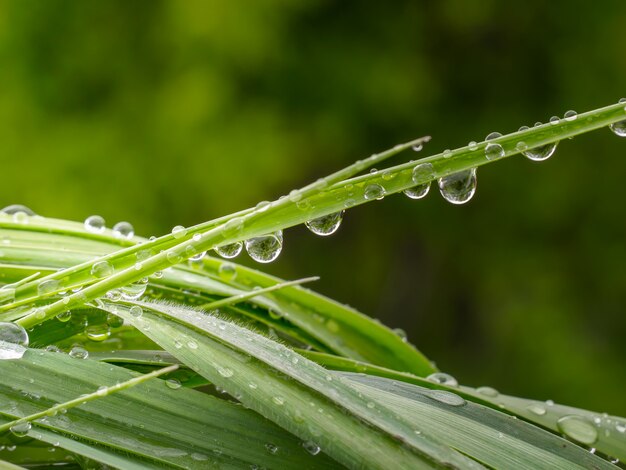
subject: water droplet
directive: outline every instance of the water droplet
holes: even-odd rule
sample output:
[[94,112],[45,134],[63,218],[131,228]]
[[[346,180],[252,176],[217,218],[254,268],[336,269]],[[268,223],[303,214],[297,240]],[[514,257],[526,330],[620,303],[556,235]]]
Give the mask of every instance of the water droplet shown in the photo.
[[377,184],[371,184],[365,187],[364,194],[364,198],[367,200],[382,200],[385,195],[385,190],[381,185]]
[[241,253],[243,246],[243,242],[236,242],[231,244],[225,245],[215,248],[215,252],[219,255],[224,258],[229,259],[233,258],[237,256]]
[[170,378],[166,380],[165,381],[166,386],[170,388],[175,390],[181,388],[182,384],[181,383],[178,379],[174,378]]
[[624,120],[611,124],[609,127],[611,131],[615,134],[620,137],[626,137],[626,120]]
[[272,400],[276,405],[281,406],[284,404],[284,398],[279,396],[276,396],[272,397]]
[[443,152],[443,157],[446,158],[450,158],[452,155],[452,151],[449,149],[445,149]]
[[528,149],[528,145],[523,141],[519,141],[516,145],[516,149],[520,152],[524,152]]
[[419,199],[424,197],[428,194],[430,187],[430,182],[434,177],[434,166],[430,163],[423,163],[415,166],[412,172],[412,180],[415,186],[404,191],[405,195],[412,199]]
[[488,160],[493,160],[504,157],[505,153],[503,148],[500,144],[496,143],[488,143],[485,147],[485,155]]
[[121,291],[118,289],[110,289],[106,294],[106,298],[114,302],[119,301],[121,298]]
[[527,410],[536,415],[541,416],[545,415],[547,411],[546,410],[545,406],[543,406],[543,404],[536,403],[532,403],[526,407]]
[[448,386],[453,387],[458,387],[459,385],[457,380],[452,376],[448,374],[440,372],[435,373],[431,374],[426,378],[431,382]]
[[477,392],[482,395],[494,398],[498,396],[499,392],[495,389],[491,387],[485,386],[477,388]]
[[131,316],[137,319],[141,318],[143,314],[143,310],[141,306],[135,305],[136,306],[132,306],[129,310],[129,314],[130,312]]
[[84,227],[88,232],[93,233],[100,234],[104,232],[105,228],[105,221],[103,217],[97,215],[93,215],[86,218],[84,222]]
[[82,347],[80,346],[74,346],[70,351],[68,354],[71,357],[77,359],[87,359],[89,355],[88,351]]
[[240,233],[243,229],[244,223],[243,219],[240,217],[234,217],[226,222],[222,228],[222,232],[225,237],[236,235]]
[[50,279],[42,281],[38,284],[38,294],[42,296],[51,294],[60,290],[60,281],[55,279]]
[[189,340],[187,343],[187,345],[190,349],[194,349],[194,350],[198,348],[198,344],[194,341],[193,340]]
[[529,150],[522,152],[523,155],[530,159],[534,161],[542,161],[547,159],[554,154],[558,143],[553,143],[533,148]]
[[233,370],[227,367],[221,368],[223,367],[219,367],[217,370],[219,374],[223,377],[228,378],[232,377],[234,374]]
[[109,276],[113,274],[114,270],[113,266],[107,261],[103,260],[104,261],[99,261],[93,264],[91,270],[91,274],[97,278],[104,278]]
[[265,447],[268,452],[272,454],[276,454],[277,453],[279,448],[275,445],[270,443],[266,443],[268,444],[265,444]]
[[493,132],[489,134],[488,134],[485,139],[487,141],[499,138],[500,137],[502,137],[502,134],[498,132]]
[[560,123],[560,118],[557,116],[552,116],[549,121],[551,125],[556,125]]
[[411,147],[413,151],[418,152],[420,152],[423,148],[423,143],[421,142],[415,144]]
[[2,209],[0,211],[1,212],[8,215],[13,215],[18,213],[22,213],[28,216],[35,216],[37,215],[33,210],[28,207],[24,205],[18,204],[14,204],[5,207]]
[[148,278],[143,278],[135,282],[120,288],[121,296],[126,300],[136,300],[140,298],[145,292],[147,288],[148,284]]
[[312,441],[303,441],[302,444],[303,448],[310,454],[315,456],[316,455],[320,453],[321,449],[317,444]]
[[179,239],[183,237],[187,234],[187,230],[184,226],[180,225],[176,225],[178,226],[173,227],[171,231],[172,234],[175,239]]
[[108,393],[108,387],[103,385],[104,386],[99,386],[96,392],[98,396],[102,397],[107,395]]
[[392,331],[399,337],[400,337],[403,342],[407,342],[407,332],[400,328],[396,328]]
[[220,265],[218,269],[218,275],[223,279],[229,280],[233,280],[237,275],[236,266],[231,263],[225,262]]
[[576,120],[577,118],[577,112],[573,110],[568,110],[564,115],[565,120],[570,122]]
[[134,229],[132,225],[128,222],[123,221],[119,222],[113,226],[113,233],[114,237],[124,239],[132,239],[134,235]]
[[31,423],[27,421],[28,422],[24,422],[16,424],[10,428],[10,432],[17,437],[25,437],[31,429],[32,427]]
[[60,322],[66,322],[70,320],[72,315],[72,312],[68,310],[68,311],[63,312],[59,313],[56,317]]
[[425,395],[435,400],[448,405],[455,406],[461,406],[466,404],[466,401],[461,397],[453,393],[447,391],[437,390],[430,390],[426,392],[425,391]]
[[283,237],[282,230],[264,236],[252,238],[245,241],[246,250],[249,256],[254,260],[260,263],[268,263],[274,261],[281,253],[283,245]]
[[19,211],[12,214],[12,219],[14,223],[19,224],[28,224],[29,222],[29,216],[24,212]]
[[449,202],[455,204],[462,204],[468,202],[473,196],[475,194],[477,183],[476,169],[474,168],[464,171],[458,172],[442,178],[438,180],[439,189],[442,196]]
[[29,343],[28,335],[25,329],[19,325],[11,322],[0,322],[0,360],[11,359],[18,359],[23,356]]
[[175,250],[167,252],[166,257],[169,263],[173,264],[177,264],[181,262],[183,258],[179,252],[175,249]]
[[468,145],[469,150],[474,151],[478,149],[478,145],[476,141],[470,141]]
[[100,342],[106,340],[110,335],[110,330],[108,324],[104,323],[106,324],[92,325],[88,326],[85,331],[86,337],[90,340],[96,342]]
[[575,415],[568,415],[561,418],[557,421],[557,427],[567,436],[574,440],[584,444],[590,445],[597,441],[598,435],[597,431],[593,424],[583,417]]
[[123,326],[124,322],[123,318],[122,318],[117,315],[113,313],[109,313],[107,316],[107,324],[112,328],[118,328],[122,326]]
[[342,223],[343,216],[345,211],[343,210],[338,212],[307,221],[305,224],[308,229],[314,234],[322,236],[328,236],[336,232]]

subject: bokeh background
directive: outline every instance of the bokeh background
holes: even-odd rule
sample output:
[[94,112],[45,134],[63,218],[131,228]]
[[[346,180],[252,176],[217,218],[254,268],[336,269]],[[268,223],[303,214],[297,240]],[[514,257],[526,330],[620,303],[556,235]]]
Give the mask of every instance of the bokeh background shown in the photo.
[[[23,203],[45,216],[82,220],[90,214],[102,214],[109,223],[130,220],[140,235],[162,234],[177,224],[190,225],[274,198],[371,153],[427,133],[434,137],[423,153],[433,153],[481,139],[491,131],[509,132],[571,109],[582,111],[613,103],[626,94],[626,1],[505,2],[460,0],[371,2],[316,0],[182,1],[0,0],[0,205]],[[517,157],[480,169],[477,195],[464,207],[445,203],[435,189],[421,202],[397,196],[349,211],[340,232],[331,238],[315,237],[300,227],[286,231],[283,255],[267,271],[288,278],[320,274],[316,289],[408,333],[409,339],[447,371],[468,385],[490,385],[509,393],[626,415],[626,221],[623,198],[626,169],[626,140],[602,130],[561,144],[554,157],[541,164]],[[407,153],[393,163],[416,157]]]

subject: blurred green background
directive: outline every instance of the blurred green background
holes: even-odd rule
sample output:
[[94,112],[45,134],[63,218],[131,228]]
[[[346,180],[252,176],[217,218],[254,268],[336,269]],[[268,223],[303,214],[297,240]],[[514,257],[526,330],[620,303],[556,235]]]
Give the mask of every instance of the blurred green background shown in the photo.
[[[190,225],[276,197],[371,153],[427,133],[434,137],[423,154],[461,146],[496,130],[505,133],[573,108],[580,112],[615,102],[626,93],[626,62],[624,58],[626,1],[503,2],[450,0],[381,2],[260,0],[240,1],[70,1],[0,0],[0,105],[2,177],[1,206],[20,202],[47,216],[80,220],[91,214],[102,214],[109,224],[128,219],[140,235],[162,234],[177,224]],[[517,157],[480,169],[477,195],[465,207],[446,204],[434,188],[425,200],[413,201],[399,195],[349,211],[340,232],[329,239],[316,237],[299,227],[286,232],[284,253],[267,271],[288,278],[320,274],[316,289],[408,333],[410,339],[443,369],[469,385],[491,385],[504,392],[625,415],[626,223],[623,207],[626,141],[603,130],[561,144],[554,157],[541,164]],[[416,158],[409,153],[390,163]]]

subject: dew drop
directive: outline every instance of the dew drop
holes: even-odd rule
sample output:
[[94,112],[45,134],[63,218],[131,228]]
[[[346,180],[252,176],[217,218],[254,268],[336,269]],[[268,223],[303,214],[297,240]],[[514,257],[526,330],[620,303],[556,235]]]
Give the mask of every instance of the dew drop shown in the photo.
[[283,244],[283,236],[282,229],[271,234],[259,237],[252,238],[245,241],[246,250],[249,256],[255,261],[262,263],[269,263],[278,258],[282,250]]
[[11,359],[18,359],[23,356],[29,343],[28,335],[25,329],[19,325],[11,322],[0,322],[0,360]]
[[305,224],[308,229],[313,233],[322,236],[328,236],[336,232],[339,228],[343,220],[344,210],[331,214],[307,221]]
[[415,144],[411,147],[413,151],[418,152],[420,152],[423,148],[423,143],[420,142]]
[[267,443],[266,445],[265,443],[265,447],[268,452],[272,454],[276,454],[277,453],[279,448],[275,445],[271,443]]
[[318,446],[315,442],[311,441],[303,441],[302,444],[303,448],[310,454],[315,456],[319,454],[321,450],[320,446]]
[[97,342],[101,342],[107,339],[110,335],[110,330],[108,324],[101,324],[97,325],[91,325],[86,328],[85,333],[87,338],[92,341]]
[[93,215],[86,218],[84,222],[84,227],[87,232],[93,233],[100,234],[104,232],[105,228],[105,222],[104,218],[98,215]]
[[215,252],[222,257],[228,259],[234,258],[240,254],[242,250],[243,246],[243,242],[236,242],[231,244],[221,246],[215,248]]
[[28,422],[24,422],[16,424],[10,428],[10,432],[17,437],[25,437],[31,429],[32,427],[31,423],[27,421]]
[[577,112],[573,110],[568,110],[564,115],[564,119],[567,121],[573,121],[577,119]]
[[428,193],[430,189],[430,182],[434,177],[434,166],[430,163],[423,163],[415,166],[412,172],[412,180],[415,186],[404,191],[405,195],[412,199],[419,199],[425,197]]
[[568,415],[561,418],[557,421],[557,427],[567,436],[574,440],[584,444],[590,445],[597,441],[598,435],[597,431],[593,424],[583,417],[576,415]]
[[552,116],[549,121],[551,125],[556,125],[560,123],[560,118],[557,116]]
[[382,200],[385,195],[385,191],[383,187],[378,184],[371,184],[366,186],[364,192],[364,198],[367,200]]
[[449,149],[445,149],[443,152],[443,157],[446,158],[450,158],[452,155],[452,151]]
[[237,274],[236,267],[233,263],[225,262],[220,265],[218,269],[218,275],[223,279],[228,280],[234,280]]
[[184,226],[180,225],[176,225],[178,226],[173,227],[171,231],[172,234],[175,239],[179,239],[183,237],[187,234],[187,230]]
[[219,367],[217,370],[220,375],[221,376],[225,378],[229,378],[233,376],[234,374],[233,370],[227,367]]
[[477,388],[477,392],[482,395],[487,396],[493,398],[497,397],[500,393],[495,389],[491,387],[485,386],[484,386],[482,387]]
[[29,222],[29,217],[27,213],[20,211],[12,213],[12,219],[14,223],[19,224],[28,224]]
[[558,143],[553,143],[538,147],[522,152],[523,155],[530,159],[534,161],[543,161],[547,159],[554,154]]
[[68,310],[68,311],[63,312],[59,313],[56,317],[60,322],[66,322],[70,320],[72,315],[72,312]]
[[498,132],[493,132],[489,134],[488,134],[485,139],[487,141],[499,138],[500,137],[502,137],[502,134]]
[[178,379],[174,378],[170,378],[166,380],[165,379],[165,383],[168,388],[175,390],[181,388],[182,384],[181,383]]
[[128,222],[122,221],[114,225],[112,229],[114,237],[124,239],[132,239],[134,235],[134,229],[132,225]]
[[87,359],[89,355],[89,354],[87,350],[80,346],[75,346],[69,351],[68,355],[73,358],[78,359]]
[[534,403],[527,406],[526,409],[532,413],[539,416],[542,416],[546,414],[546,408],[542,404],[536,403]]
[[141,318],[143,314],[143,310],[141,306],[135,305],[136,306],[132,306],[129,310],[130,315],[135,318],[137,319]]
[[22,213],[28,216],[32,217],[37,215],[33,210],[28,207],[24,205],[18,204],[14,204],[5,207],[2,209],[0,211],[1,212],[8,215],[13,215],[18,213]]
[[461,406],[466,404],[466,401],[461,397],[453,393],[447,391],[435,390],[430,390],[427,392],[425,392],[425,395],[439,402],[452,406]]
[[469,150],[474,151],[478,149],[478,145],[476,141],[470,141],[468,145]]
[[51,294],[60,290],[60,281],[55,279],[50,279],[42,281],[38,284],[38,293],[40,296],[47,295]]
[[496,143],[488,143],[485,148],[485,155],[488,160],[493,160],[501,158],[505,156],[505,153],[503,148],[500,144]]
[[457,380],[452,376],[448,374],[440,372],[435,373],[431,374],[426,378],[431,382],[448,386],[453,387],[458,387],[459,385]]
[[453,204],[462,204],[468,202],[473,196],[475,194],[477,183],[476,169],[472,167],[472,169],[461,171],[439,179],[438,182],[440,192],[444,199]]
[[104,278],[112,275],[114,270],[112,265],[108,261],[102,260],[104,261],[99,261],[93,264],[91,270],[91,274],[97,278]]
[[99,386],[96,392],[97,395],[101,397],[106,396],[108,393],[108,387],[103,385],[101,386]]
[[279,396],[276,396],[272,397],[272,400],[276,405],[281,406],[284,404],[284,398]]
[[107,324],[112,328],[118,328],[122,326],[123,326],[124,322],[123,318],[122,318],[117,315],[113,313],[109,313],[107,316]]
[[140,298],[145,292],[147,288],[148,284],[148,278],[142,278],[142,279],[127,285],[120,288],[121,295],[123,299],[128,300],[136,300]]
[[626,137],[626,120],[624,120],[611,124],[609,127],[611,131],[615,134],[620,137]]

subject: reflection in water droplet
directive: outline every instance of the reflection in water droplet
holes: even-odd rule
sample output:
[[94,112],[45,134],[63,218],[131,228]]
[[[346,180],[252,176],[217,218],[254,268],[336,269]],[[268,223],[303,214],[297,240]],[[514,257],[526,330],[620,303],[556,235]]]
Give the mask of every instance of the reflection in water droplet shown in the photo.
[[342,223],[343,217],[345,211],[343,210],[338,212],[307,221],[305,224],[308,229],[314,234],[322,236],[328,236],[336,232]]
[[114,225],[112,229],[114,237],[118,238],[127,239],[132,239],[134,235],[134,229],[132,225],[128,222],[122,221]]
[[93,215],[86,218],[84,222],[84,228],[89,232],[99,234],[103,233],[105,229],[105,222],[104,218],[98,215]]
[[268,263],[274,261],[281,253],[283,245],[283,237],[282,230],[264,236],[252,238],[245,241],[246,250],[249,256],[254,260],[260,263]]
[[233,258],[237,256],[241,253],[243,246],[243,242],[237,242],[230,244],[221,246],[215,248],[215,252],[221,256],[221,257],[229,259]]
[[[558,142],[553,143],[533,148],[529,150],[528,145],[524,142],[518,142],[517,149],[522,152],[523,155],[530,159],[534,161],[542,161],[547,159],[554,154],[557,146]],[[523,126],[519,129],[520,131],[529,130],[528,126]]]
[[377,184],[371,184],[365,187],[364,194],[364,198],[367,200],[382,200],[385,195],[385,190],[381,185]]
[[19,325],[11,322],[0,322],[0,360],[11,359],[18,359],[23,356],[29,343],[29,338],[25,329]]
[[575,415],[568,415],[561,418],[557,421],[557,426],[565,435],[578,442],[589,445],[593,444],[598,438],[598,434],[596,429],[591,422],[581,416]]
[[453,387],[458,387],[459,385],[457,380],[452,376],[448,374],[440,372],[435,373],[431,374],[426,378],[431,382],[448,386]]
[[448,202],[455,204],[462,204],[468,202],[473,196],[475,194],[477,183],[476,168],[468,169],[439,179],[438,182],[440,193]]

